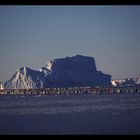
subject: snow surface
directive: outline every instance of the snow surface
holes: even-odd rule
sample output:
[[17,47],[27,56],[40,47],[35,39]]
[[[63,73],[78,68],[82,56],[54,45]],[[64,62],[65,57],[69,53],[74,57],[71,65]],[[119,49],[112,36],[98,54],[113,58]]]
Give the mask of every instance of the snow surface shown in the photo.
[[0,95],[0,134],[140,134],[140,94],[98,94],[96,95],[84,94],[82,95],[60,95],[56,96],[52,95],[20,95],[16,96],[8,95]]

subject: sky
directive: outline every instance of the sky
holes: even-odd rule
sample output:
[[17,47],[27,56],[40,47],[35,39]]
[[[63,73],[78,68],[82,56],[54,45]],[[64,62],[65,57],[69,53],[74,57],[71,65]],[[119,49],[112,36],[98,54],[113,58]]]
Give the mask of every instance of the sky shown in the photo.
[[57,58],[69,57],[78,54],[95,57],[96,65],[98,70],[111,75],[113,79],[120,79],[125,78],[140,77],[140,6],[99,6],[95,5],[79,6],[65,6],[48,6],[50,5],[36,6],[2,6],[1,4],[0,9],[0,81],[4,81],[10,79],[11,75],[16,72],[19,67],[25,66],[29,67],[33,69],[38,70],[50,60]]

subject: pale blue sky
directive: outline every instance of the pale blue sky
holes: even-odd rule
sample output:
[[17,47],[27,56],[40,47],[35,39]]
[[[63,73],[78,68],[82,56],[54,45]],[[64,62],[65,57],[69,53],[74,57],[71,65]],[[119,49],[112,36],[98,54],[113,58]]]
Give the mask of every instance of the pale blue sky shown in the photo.
[[105,73],[111,74],[113,78],[117,78],[136,77],[140,76],[140,10],[140,6],[0,6],[0,81],[8,80],[11,76],[19,67],[26,66],[37,70],[43,65],[51,59],[64,57],[69,56],[73,56],[79,54],[91,56],[95,58],[97,69]]

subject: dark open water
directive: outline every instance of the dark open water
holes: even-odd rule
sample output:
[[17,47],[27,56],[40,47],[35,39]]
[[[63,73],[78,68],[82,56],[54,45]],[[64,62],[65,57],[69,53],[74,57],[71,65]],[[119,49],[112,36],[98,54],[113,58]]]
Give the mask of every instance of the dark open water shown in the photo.
[[85,95],[72,95],[66,96],[58,95],[60,96],[50,95],[41,95],[43,96],[35,95],[0,95],[0,134],[140,134],[140,94],[101,94],[93,95],[87,94]]

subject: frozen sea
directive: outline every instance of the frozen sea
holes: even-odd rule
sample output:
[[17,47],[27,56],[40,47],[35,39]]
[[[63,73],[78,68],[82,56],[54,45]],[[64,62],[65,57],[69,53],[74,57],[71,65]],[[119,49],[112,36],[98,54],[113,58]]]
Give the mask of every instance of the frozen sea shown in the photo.
[[100,134],[98,135],[107,134],[140,134],[140,94],[127,94],[99,94],[93,95],[89,94],[75,95],[18,95],[0,95],[0,134]]

